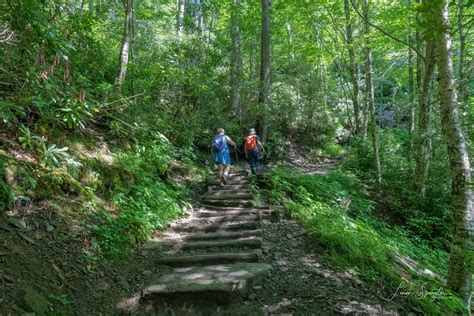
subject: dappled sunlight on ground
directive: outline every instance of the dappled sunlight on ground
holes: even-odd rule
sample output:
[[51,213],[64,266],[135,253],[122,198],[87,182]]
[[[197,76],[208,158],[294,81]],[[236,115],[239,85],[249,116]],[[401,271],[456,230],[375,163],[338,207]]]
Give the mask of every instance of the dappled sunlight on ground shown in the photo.
[[[120,301],[117,306],[137,310],[144,315],[146,310],[173,313],[180,315],[291,315],[346,314],[395,315],[406,314],[405,303],[395,298],[392,302],[381,297],[391,297],[386,293],[381,292],[359,280],[357,271],[351,269],[340,271],[336,270],[319,248],[308,247],[308,236],[303,228],[293,221],[284,220],[280,222],[265,221],[264,230],[264,262],[273,265],[273,270],[261,285],[252,287],[244,299],[228,305],[221,306],[199,299],[183,304],[184,300],[170,302],[166,300],[152,302],[146,299],[139,300],[136,295]],[[158,273],[156,281],[149,281],[150,288],[158,292],[166,290],[180,282],[192,286],[215,284],[222,282],[239,286],[239,278],[243,277],[249,269],[237,269],[230,271],[228,266],[224,264],[214,266],[198,271],[192,267],[176,268]],[[165,238],[182,238],[185,234],[178,236],[168,232]],[[165,275],[168,282],[156,282]]]
[[93,148],[88,148],[81,144],[74,144],[73,147],[74,150],[90,159],[101,161],[111,166],[114,162],[114,157],[107,142],[104,141],[103,137],[98,136],[95,143]]
[[141,293],[136,293],[131,296],[132,297],[124,298],[120,299],[116,305],[116,308],[120,311],[133,311],[133,310],[138,308],[140,304],[141,297]]

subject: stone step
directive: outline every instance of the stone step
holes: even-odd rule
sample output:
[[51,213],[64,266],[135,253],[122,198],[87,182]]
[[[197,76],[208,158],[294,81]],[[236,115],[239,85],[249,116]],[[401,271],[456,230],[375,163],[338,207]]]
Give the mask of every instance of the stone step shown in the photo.
[[214,193],[206,195],[206,199],[208,198],[214,200],[230,200],[241,199],[245,200],[248,199],[252,200],[253,198],[253,193],[241,193],[227,194],[223,193],[215,194]]
[[250,288],[260,283],[269,273],[272,268],[270,264],[256,263],[237,263],[233,264],[206,266],[202,266],[183,268],[176,268],[171,272],[160,277],[142,290],[142,298],[153,299],[157,298],[176,299],[180,301],[188,299],[208,300],[220,304],[227,304],[232,300],[244,297]]
[[227,184],[229,185],[222,186],[218,185],[214,185],[208,186],[208,190],[209,192],[213,192],[217,191],[218,192],[223,191],[242,190],[247,190],[251,191],[252,189],[251,185],[247,184],[239,185],[235,185]]
[[[248,175],[248,172],[246,170],[238,169],[232,169],[229,171],[229,175]],[[212,175],[216,176],[218,175],[218,171],[217,170],[213,172],[212,171]]]
[[259,214],[261,213],[264,215],[268,214],[272,211],[270,210],[254,209],[247,209],[243,209],[231,210],[227,211],[223,210],[222,211],[216,210],[213,211],[201,210],[195,213],[194,214],[195,217],[205,217],[226,216],[231,216]]
[[229,190],[224,189],[222,190],[220,190],[208,191],[207,195],[210,196],[210,195],[215,196],[225,196],[244,195],[251,195],[253,194],[252,190],[248,189],[227,189]]
[[216,223],[204,225],[184,225],[173,227],[172,229],[177,232],[220,232],[225,231],[248,230],[259,229],[261,225],[260,221],[243,221],[241,222],[225,224]]
[[[227,180],[230,181],[247,180],[248,180],[248,176],[246,175],[233,174],[229,174],[227,177]],[[217,179],[219,178],[217,174],[213,176],[216,180]]]
[[204,241],[188,241],[183,243],[179,242],[167,242],[166,244],[172,247],[174,251],[181,250],[193,250],[211,248],[251,248],[253,249],[262,247],[262,239],[257,237],[253,236],[248,238],[235,239]]
[[272,211],[267,207],[269,206],[262,206],[242,207],[229,207],[216,205],[212,205],[202,204],[201,207],[203,209],[209,210],[224,211],[230,211],[249,210],[263,210]]
[[172,266],[182,266],[200,264],[219,264],[223,263],[246,262],[255,262],[259,261],[262,257],[262,253],[261,249],[257,249],[247,252],[218,253],[204,254],[198,254],[186,256],[181,256],[159,257],[157,260],[157,264],[167,265]]
[[209,198],[206,197],[203,201],[205,204],[210,205],[214,205],[224,207],[231,207],[229,206],[238,207],[250,207],[254,206],[254,202],[252,199],[248,199],[242,200],[243,199],[230,200],[226,199],[226,200],[213,199]]
[[182,226],[191,225],[198,225],[221,224],[229,224],[237,222],[252,221],[256,221],[260,220],[261,216],[258,213],[248,214],[224,215],[220,214],[212,217],[195,217],[188,221],[181,224]]
[[[227,186],[234,185],[246,185],[250,184],[249,180],[236,180],[230,179],[227,184]],[[220,180],[218,179],[214,179],[209,182],[210,185],[220,185]],[[224,187],[226,186],[225,184]]]
[[255,230],[233,231],[224,232],[206,233],[196,233],[188,235],[182,238],[182,239],[186,241],[211,240],[216,240],[216,239],[220,240],[231,239],[246,238],[255,236],[256,237],[261,236],[262,233],[260,229]]

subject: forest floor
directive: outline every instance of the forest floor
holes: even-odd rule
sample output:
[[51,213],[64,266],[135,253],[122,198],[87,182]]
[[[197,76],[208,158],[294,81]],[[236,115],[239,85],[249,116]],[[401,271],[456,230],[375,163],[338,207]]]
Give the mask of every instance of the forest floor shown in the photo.
[[[167,310],[154,310],[148,301],[140,301],[140,292],[150,279],[163,273],[163,267],[155,266],[156,254],[148,244],[138,246],[127,260],[114,263],[102,260],[94,262],[84,260],[83,242],[79,233],[71,234],[71,225],[58,218],[46,206],[30,216],[26,222],[5,222],[0,227],[0,315],[17,315],[35,309],[55,315],[105,315],[130,314],[187,315],[288,315],[345,314],[378,314],[393,315],[422,313],[401,297],[390,297],[382,284],[377,288],[360,280],[354,270],[342,271],[335,268],[325,250],[301,225],[291,219],[263,220],[263,262],[271,264],[273,269],[262,285],[253,287],[245,299],[225,306],[200,303],[172,306]],[[319,173],[329,169],[339,161],[332,160],[317,164],[301,161],[293,163],[308,172]]]

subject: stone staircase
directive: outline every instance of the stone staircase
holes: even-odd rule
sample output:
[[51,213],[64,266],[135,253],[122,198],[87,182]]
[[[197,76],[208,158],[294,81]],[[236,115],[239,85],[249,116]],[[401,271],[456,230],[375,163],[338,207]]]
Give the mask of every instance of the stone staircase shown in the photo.
[[255,206],[252,189],[246,172],[242,170],[235,170],[230,173],[227,186],[221,186],[216,176],[210,182],[207,193],[203,199],[199,208],[191,217],[172,226],[163,236],[160,241],[161,250],[156,261],[157,265],[165,265],[170,267],[168,271],[146,286],[142,292],[142,297],[151,300],[156,300],[178,299],[182,302],[188,300],[210,300],[220,304],[224,304],[244,296],[249,288],[262,281],[264,277],[268,275],[272,267],[268,264],[261,263],[262,255],[262,218],[269,215],[271,209]]

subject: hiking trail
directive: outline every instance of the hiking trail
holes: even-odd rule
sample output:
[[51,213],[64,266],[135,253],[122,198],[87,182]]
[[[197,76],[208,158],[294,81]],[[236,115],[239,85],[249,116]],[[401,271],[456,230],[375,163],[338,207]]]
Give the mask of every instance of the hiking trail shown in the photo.
[[234,169],[229,175],[227,185],[221,186],[218,180],[213,179],[209,184],[208,190],[199,207],[190,217],[176,223],[162,235],[159,242],[160,254],[156,261],[157,265],[164,265],[170,268],[165,274],[159,277],[144,288],[142,292],[142,299],[160,302],[168,300],[206,300],[222,304],[228,303],[235,299],[244,297],[250,287],[256,286],[267,276],[272,268],[269,264],[261,263],[262,255],[262,219],[270,214],[270,208],[255,205],[251,184],[247,172],[240,169]]
[[316,243],[307,230],[294,220],[282,218],[281,213],[266,206],[257,206],[254,200],[254,192],[246,171],[235,168],[230,174],[228,186],[220,186],[216,176],[210,182],[206,193],[196,209],[188,218],[176,222],[166,231],[156,236],[146,252],[144,261],[149,270],[144,271],[143,284],[134,296],[123,302],[121,310],[134,315],[248,315],[314,315],[322,313],[337,314],[351,313],[397,315],[412,309],[405,301],[387,299],[387,293],[370,285],[359,279],[355,270],[338,271],[329,260],[325,249]]

